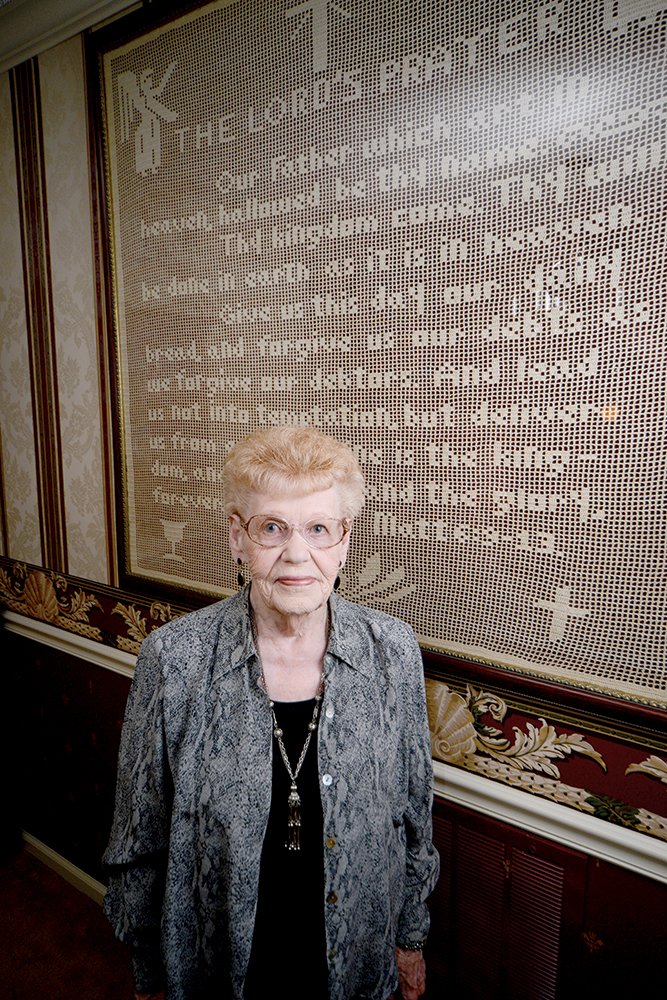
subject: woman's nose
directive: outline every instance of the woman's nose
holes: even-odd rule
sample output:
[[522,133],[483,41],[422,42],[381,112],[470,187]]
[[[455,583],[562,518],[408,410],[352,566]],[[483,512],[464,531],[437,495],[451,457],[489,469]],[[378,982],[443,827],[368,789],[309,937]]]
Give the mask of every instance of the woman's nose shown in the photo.
[[289,539],[284,548],[283,555],[290,561],[305,561],[310,558],[310,548],[299,532],[294,528]]

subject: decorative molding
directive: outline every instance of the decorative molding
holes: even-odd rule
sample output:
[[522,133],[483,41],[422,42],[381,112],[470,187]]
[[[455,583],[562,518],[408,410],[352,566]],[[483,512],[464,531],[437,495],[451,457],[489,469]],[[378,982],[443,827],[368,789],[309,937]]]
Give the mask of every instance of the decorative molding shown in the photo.
[[0,11],[0,73],[87,29],[121,13],[142,6],[133,0],[64,0],[41,0],[37,4],[28,0],[14,0]]
[[655,880],[667,883],[667,853],[664,842],[530,794],[451,765],[434,761],[435,793],[443,799],[552,841]]
[[100,604],[92,593],[85,594],[81,589],[74,592],[62,575],[39,570],[30,572],[21,564],[17,564],[11,577],[0,567],[0,592],[8,607],[20,612],[24,612],[32,617],[101,641],[102,635],[99,628],[92,626],[89,620],[91,610]]
[[31,567],[23,563],[0,558],[0,604],[7,609],[36,620],[111,646],[132,654],[138,653],[141,643],[150,631],[184,612],[185,608],[177,608],[168,603],[147,599],[87,580],[83,580],[44,569]]
[[3,624],[7,630],[23,637],[46,645],[63,653],[83,659],[90,663],[123,675],[131,679],[133,675],[136,656],[130,653],[64,630],[34,619],[9,611],[4,611],[2,615]]
[[635,773],[642,773],[656,779],[667,785],[667,763],[653,754],[645,760],[639,763],[629,765],[626,769],[626,774]]
[[[627,801],[613,792],[613,783],[597,791],[563,782],[559,769],[574,755],[582,756],[596,763],[607,777],[609,771],[607,762],[599,751],[580,734],[559,731],[543,717],[537,717],[538,726],[529,718],[524,721],[524,729],[514,724],[511,737],[494,723],[504,723],[509,707],[499,695],[467,685],[465,697],[438,680],[426,678],[426,692],[433,758],[571,808],[593,817],[667,841],[667,822],[663,801],[658,806],[658,813]],[[634,763],[624,769],[625,774],[638,772],[661,781],[667,774],[667,762],[653,754],[648,760]]]
[[432,736],[433,756],[446,762],[465,766],[473,755],[480,753],[504,764],[508,763],[519,771],[541,772],[557,779],[561,776],[555,762],[564,760],[573,754],[580,754],[593,760],[606,772],[606,764],[595,748],[578,734],[560,734],[541,717],[539,729],[531,722],[527,722],[527,733],[514,726],[513,745],[503,731],[485,721],[486,717],[498,723],[504,720],[508,710],[507,704],[497,695],[467,686],[465,698],[439,681],[427,679],[426,690]]
[[28,852],[54,871],[77,889],[82,892],[101,906],[106,892],[106,887],[33,836],[23,830],[22,837]]

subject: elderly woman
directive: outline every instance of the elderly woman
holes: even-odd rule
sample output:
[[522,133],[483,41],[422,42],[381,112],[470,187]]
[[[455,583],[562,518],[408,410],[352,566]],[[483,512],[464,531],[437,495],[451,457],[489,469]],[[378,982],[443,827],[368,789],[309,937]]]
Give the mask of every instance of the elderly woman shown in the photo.
[[118,936],[133,947],[136,996],[176,1000],[249,1000],[283,996],[295,1000],[387,1000],[399,986],[405,1000],[417,1000],[426,989],[422,947],[430,924],[425,901],[437,877],[438,862],[431,838],[432,773],[420,651],[410,628],[388,615],[353,604],[334,594],[349,547],[352,522],[363,504],[363,477],[350,449],[312,428],[283,428],[257,431],[232,448],[223,473],[231,552],[239,568],[240,593],[152,631],[142,646],[127,707],[120,752],[115,820],[105,859],[111,873],[105,908]]

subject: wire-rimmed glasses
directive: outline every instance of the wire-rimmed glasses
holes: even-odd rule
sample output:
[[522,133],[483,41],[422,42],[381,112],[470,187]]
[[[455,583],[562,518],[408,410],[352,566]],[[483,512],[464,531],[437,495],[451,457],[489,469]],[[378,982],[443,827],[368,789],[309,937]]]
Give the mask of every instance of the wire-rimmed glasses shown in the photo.
[[261,514],[251,516],[247,522],[241,523],[251,540],[264,547],[278,547],[287,543],[295,529],[309,546],[315,549],[329,549],[341,542],[351,527],[349,520],[330,518],[316,518],[300,525],[290,523],[279,517]]

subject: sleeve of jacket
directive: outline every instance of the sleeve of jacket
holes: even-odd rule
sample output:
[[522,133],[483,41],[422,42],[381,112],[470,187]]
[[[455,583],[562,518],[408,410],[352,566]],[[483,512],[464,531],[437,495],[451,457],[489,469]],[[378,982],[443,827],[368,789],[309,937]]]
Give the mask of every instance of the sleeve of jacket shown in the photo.
[[411,633],[409,657],[403,668],[410,684],[404,694],[407,700],[405,718],[408,729],[405,735],[409,772],[408,803],[404,818],[407,851],[406,864],[405,901],[399,919],[396,942],[400,946],[418,945],[426,939],[430,924],[430,919],[426,901],[434,888],[439,874],[439,857],[432,840],[433,771],[421,652],[415,637]]
[[115,808],[110,840],[103,859],[109,874],[109,885],[103,906],[118,938],[132,946],[135,987],[138,992],[155,992],[163,987],[163,970],[160,952],[160,925],[164,888],[172,794],[172,785],[166,750],[163,721],[164,687],[160,666],[161,639],[154,633],[143,643],[137,662],[126,709],[119,754]]

